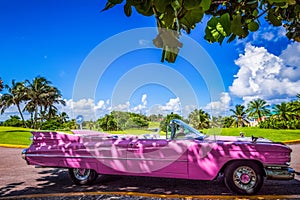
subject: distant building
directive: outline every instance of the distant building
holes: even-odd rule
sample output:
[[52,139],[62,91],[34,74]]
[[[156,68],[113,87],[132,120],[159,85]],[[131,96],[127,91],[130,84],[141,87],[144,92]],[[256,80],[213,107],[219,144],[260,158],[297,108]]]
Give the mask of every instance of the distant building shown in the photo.
[[268,117],[264,116],[263,117],[255,119],[252,119],[248,120],[249,124],[247,125],[250,127],[254,127],[258,126],[259,122],[265,121],[267,118]]

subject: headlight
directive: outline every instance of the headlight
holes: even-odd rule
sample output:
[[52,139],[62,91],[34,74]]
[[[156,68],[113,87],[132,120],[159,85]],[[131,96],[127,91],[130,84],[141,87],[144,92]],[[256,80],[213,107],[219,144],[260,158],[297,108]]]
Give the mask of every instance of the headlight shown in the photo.
[[27,149],[23,149],[21,155],[22,153],[22,157],[25,161],[25,157]]

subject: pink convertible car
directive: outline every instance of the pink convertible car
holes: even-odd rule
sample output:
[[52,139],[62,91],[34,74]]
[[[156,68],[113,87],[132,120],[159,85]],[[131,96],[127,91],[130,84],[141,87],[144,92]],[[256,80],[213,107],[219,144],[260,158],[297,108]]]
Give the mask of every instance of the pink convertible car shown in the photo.
[[294,178],[294,171],[288,166],[291,158],[291,149],[287,146],[281,143],[275,143],[265,139],[252,137],[253,138],[225,136],[207,136],[191,127],[182,121],[176,119],[171,121],[166,136],[162,137],[157,134],[147,134],[139,136],[119,135],[115,135],[91,131],[73,131],[74,134],[67,134],[56,132],[33,132],[33,141],[30,147],[22,152],[23,157],[29,165],[35,165],[41,167],[45,167],[68,168],[71,179],[77,185],[90,184],[101,174],[178,178],[200,180],[212,180],[216,178],[220,175],[224,176],[225,184],[233,193],[242,194],[255,194],[261,189],[264,179],[289,180]]

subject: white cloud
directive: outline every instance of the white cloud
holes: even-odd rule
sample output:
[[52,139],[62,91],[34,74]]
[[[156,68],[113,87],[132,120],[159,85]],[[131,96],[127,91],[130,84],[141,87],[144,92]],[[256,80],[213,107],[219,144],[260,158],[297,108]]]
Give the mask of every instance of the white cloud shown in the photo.
[[195,109],[195,106],[186,106],[183,108],[182,109],[180,99],[178,96],[177,98],[173,98],[169,99],[169,101],[165,104],[164,105],[158,104],[153,105],[147,110],[147,114],[149,115],[154,114],[161,114],[165,116],[166,115],[172,113],[170,112],[176,113],[181,115],[182,114],[184,115],[186,111],[191,111]]
[[214,116],[223,115],[224,115],[224,112],[229,109],[231,102],[231,98],[228,92],[222,92],[221,96],[219,101],[210,102],[210,103],[206,105],[203,109],[205,110],[210,114]]
[[66,106],[57,105],[60,112],[66,112],[70,118],[76,118],[77,115],[83,115],[85,120],[94,120],[105,115],[106,114],[110,111],[110,108],[109,101],[100,100],[95,104],[94,100],[92,99],[83,99],[76,101],[72,100],[74,99],[68,99],[70,100],[65,99],[66,105]]
[[131,112],[140,113],[145,113],[147,108],[147,94],[143,94],[141,100],[141,104],[138,105],[130,109]]
[[182,114],[185,118],[189,117],[187,116],[196,109],[197,109],[199,108],[195,105],[186,105],[184,106],[183,106],[182,110]]
[[[165,115],[171,112],[180,114],[182,112],[181,108],[180,99],[178,98],[172,98],[164,105],[155,105],[155,108],[151,109],[148,108],[147,94],[143,94],[141,98],[141,103],[135,107],[131,107],[131,103],[128,101],[122,104],[114,105],[112,106],[109,99],[105,101],[100,99],[95,105],[94,99],[82,99],[78,101],[73,101],[72,99],[66,100],[66,106],[59,106],[59,110],[62,112],[66,112],[71,118],[75,118],[78,114],[83,115],[85,120],[93,119],[94,120],[104,116],[106,114],[113,110],[131,112],[147,114],[161,114]],[[185,109],[191,111],[194,106],[185,106],[184,110]]]
[[130,102],[128,100],[127,102],[123,104],[119,104],[112,107],[112,110],[121,111],[127,111],[125,112],[129,111],[130,106]]
[[[77,115],[83,115],[85,119],[90,119],[94,118],[94,109],[93,111],[94,101],[91,99],[82,99],[78,101],[74,101],[71,99],[68,100],[66,99],[65,98],[66,106],[59,106],[59,110],[61,110],[61,112],[66,112],[70,118],[76,118]],[[91,113],[93,113],[92,117],[91,114]]]
[[[0,121],[4,121],[10,118],[10,116],[16,115],[20,117],[21,118],[17,108],[16,106],[12,106],[6,109],[5,110],[3,114],[0,114]],[[27,114],[23,115],[26,118],[24,119],[29,119],[30,115],[25,115]],[[23,107],[25,106],[20,106]]]
[[144,113],[144,112],[146,108],[146,106],[140,104],[130,109],[131,112],[138,113]]
[[95,109],[104,109],[105,107],[105,102],[102,100],[100,100],[95,107]]
[[296,43],[289,44],[285,50],[283,50],[280,56],[284,63],[287,67],[282,71],[283,75],[294,81],[296,81],[300,79],[300,43],[294,42]]
[[141,39],[137,42],[139,42],[139,45],[144,46],[148,46],[152,44],[152,41],[147,40],[143,39]]
[[289,44],[285,50],[283,50],[280,56],[284,61],[287,65],[300,67],[300,43],[294,42],[296,43]]
[[262,43],[266,41],[268,41],[277,42],[279,39],[287,37],[285,35],[286,31],[284,27],[278,27],[268,26],[264,26],[266,27],[262,27],[257,31],[253,33],[252,38],[254,43]]
[[147,105],[147,94],[143,94],[142,97],[142,101],[143,105]]
[[262,38],[268,41],[272,41],[274,39],[275,35],[271,32],[265,32],[262,36]]
[[172,98],[169,100],[170,101],[166,103],[166,105],[160,107],[161,110],[163,111],[178,112],[180,111],[181,107],[180,101],[179,97],[173,99]]
[[280,57],[270,53],[263,47],[257,47],[247,44],[245,48],[245,53],[239,56],[239,58],[234,63],[240,67],[238,72],[235,76],[236,78],[233,82],[232,86],[229,87],[231,93],[241,98],[245,101],[251,100],[255,98],[261,98],[267,100],[281,98],[292,97],[299,93],[300,84],[299,73],[299,67],[290,67],[285,64],[289,61],[290,56],[295,56],[293,49],[298,48],[298,46],[289,46],[283,53]]

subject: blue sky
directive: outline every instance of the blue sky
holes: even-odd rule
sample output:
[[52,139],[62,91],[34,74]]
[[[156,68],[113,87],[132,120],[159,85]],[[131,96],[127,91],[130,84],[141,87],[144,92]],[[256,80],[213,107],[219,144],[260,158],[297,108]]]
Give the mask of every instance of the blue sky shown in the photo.
[[[175,64],[160,63],[161,50],[153,47],[152,40],[155,36],[155,27],[156,23],[154,17],[144,17],[134,12],[129,18],[124,15],[122,5],[101,13],[106,1],[94,0],[27,0],[1,0],[0,5],[0,76],[5,83],[11,83],[12,78],[17,81],[30,80],[37,76],[44,76],[60,89],[67,103],[67,107],[61,107],[60,111],[65,111],[72,117],[82,114],[88,119],[97,118],[112,110],[123,110],[147,114],[176,112],[185,115],[196,108],[201,108],[216,114],[221,111],[226,113],[230,107],[236,104],[245,104],[254,98],[263,98],[271,104],[292,99],[300,90],[300,48],[299,44],[286,40],[283,29],[266,26],[263,19],[261,29],[247,38],[227,44],[210,44],[203,39],[205,22],[198,24],[190,35],[183,34],[182,41],[186,41],[178,59]],[[16,113],[16,109],[12,107],[0,116],[0,120],[4,120],[10,115]],[[138,41],[137,46],[131,47],[130,39]],[[114,57],[104,66],[104,60]],[[129,51],[122,50],[124,46],[129,47]],[[203,64],[195,65],[191,60]],[[93,66],[87,65],[93,62]],[[130,36],[126,35],[129,30]]]

